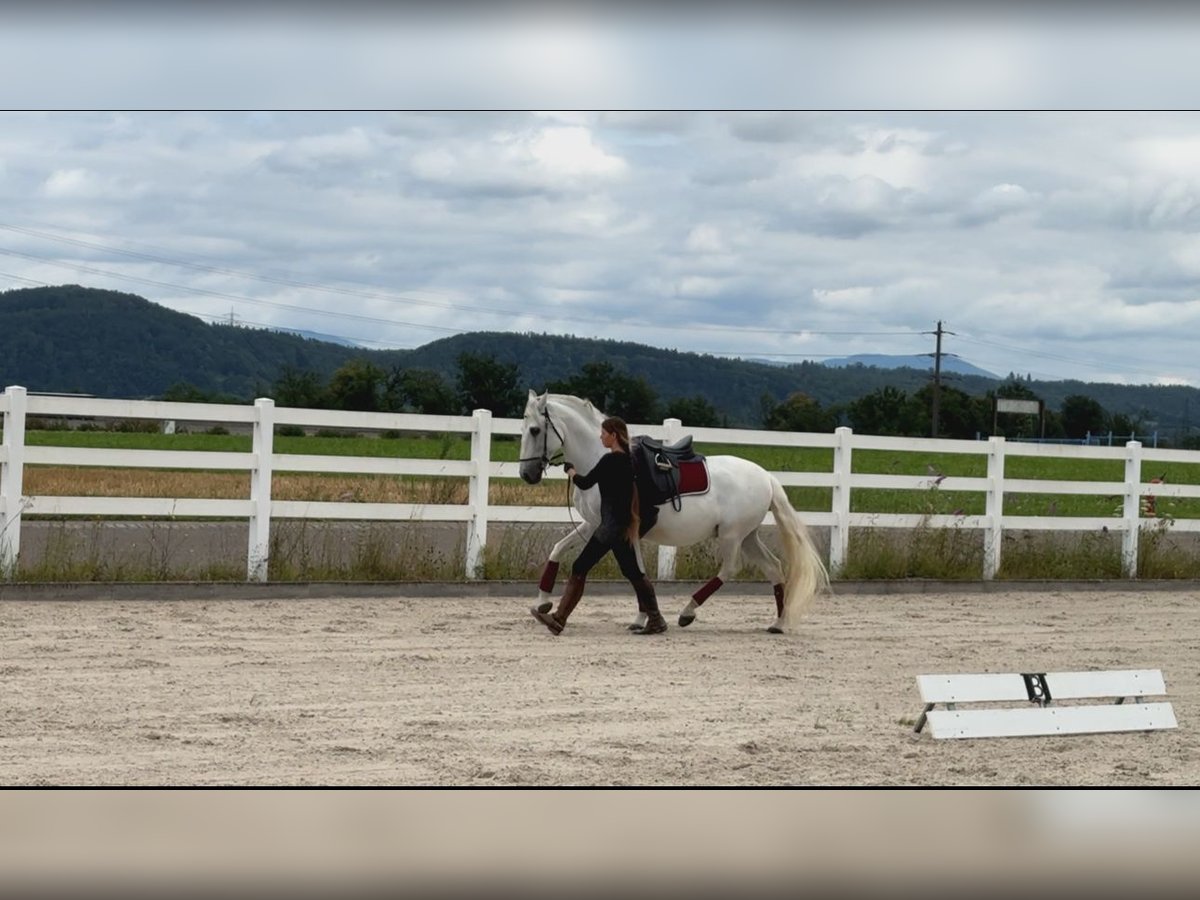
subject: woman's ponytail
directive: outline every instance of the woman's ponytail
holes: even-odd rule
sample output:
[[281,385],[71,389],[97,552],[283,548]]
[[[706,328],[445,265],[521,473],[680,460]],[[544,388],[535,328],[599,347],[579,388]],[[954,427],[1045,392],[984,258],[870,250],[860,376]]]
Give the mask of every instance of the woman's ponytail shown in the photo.
[[636,543],[639,538],[641,520],[640,515],[640,501],[636,478],[636,471],[633,467],[630,440],[626,423],[618,417],[608,417],[602,424],[602,428],[615,437],[622,450],[630,459],[631,471],[634,475],[631,488],[630,522],[626,535],[631,544]]

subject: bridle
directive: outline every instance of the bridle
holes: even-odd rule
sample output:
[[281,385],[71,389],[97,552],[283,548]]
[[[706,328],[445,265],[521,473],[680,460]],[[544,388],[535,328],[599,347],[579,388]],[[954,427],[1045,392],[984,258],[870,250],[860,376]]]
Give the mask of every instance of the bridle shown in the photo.
[[[562,434],[552,420],[547,406],[543,409],[542,414],[544,419],[542,452],[539,456],[519,458],[518,462],[522,463],[535,460],[541,462],[543,472],[548,465],[563,465],[565,458],[564,448],[565,440]],[[572,481],[568,477],[567,482],[566,506],[573,528],[581,527],[575,523],[571,500]],[[559,439],[560,445],[555,454],[556,458],[551,458],[548,449],[548,439],[551,429]]]
[[[564,449],[565,439],[551,418],[548,407],[542,412],[545,423],[543,430],[543,440],[542,453],[538,456],[520,458],[517,462],[522,463],[536,460],[540,462],[543,468],[552,465],[562,465],[564,460]],[[551,457],[548,450],[548,439],[551,429],[560,440],[560,445],[555,454],[556,458]]]

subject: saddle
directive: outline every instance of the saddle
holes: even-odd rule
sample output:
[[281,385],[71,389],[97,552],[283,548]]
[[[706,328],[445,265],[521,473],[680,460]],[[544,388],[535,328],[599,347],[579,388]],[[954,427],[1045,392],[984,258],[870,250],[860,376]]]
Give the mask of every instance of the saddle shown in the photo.
[[693,449],[693,438],[689,435],[672,444],[646,436],[635,436],[631,441],[631,453],[639,494],[643,536],[656,523],[659,506],[669,501],[676,512],[681,509],[681,497],[686,494],[705,493],[708,489],[708,475],[704,456]]

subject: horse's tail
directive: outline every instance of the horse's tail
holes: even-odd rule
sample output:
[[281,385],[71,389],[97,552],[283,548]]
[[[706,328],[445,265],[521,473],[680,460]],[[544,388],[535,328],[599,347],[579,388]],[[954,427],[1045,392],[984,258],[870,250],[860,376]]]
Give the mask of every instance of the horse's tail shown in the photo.
[[780,624],[786,631],[795,629],[800,619],[811,606],[817,594],[830,586],[828,571],[813,543],[806,526],[792,506],[781,483],[771,475],[773,493],[770,507],[780,531],[785,557],[785,578],[783,610]]

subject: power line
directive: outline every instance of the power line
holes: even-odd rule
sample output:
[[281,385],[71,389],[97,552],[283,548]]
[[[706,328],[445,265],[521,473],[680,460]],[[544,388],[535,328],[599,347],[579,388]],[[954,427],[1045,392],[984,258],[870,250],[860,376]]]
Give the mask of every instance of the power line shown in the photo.
[[960,340],[969,343],[993,347],[1019,353],[1023,355],[1041,358],[1083,366],[1098,371],[1104,371],[1114,369],[1119,369],[1139,374],[1157,374],[1154,370],[1128,365],[1118,361],[1107,362],[1104,366],[1097,365],[1093,360],[1033,350],[1023,347],[977,338],[973,338],[960,335]]
[[49,283],[6,272],[0,272],[0,276],[9,278],[15,280],[29,283],[44,287],[51,287]]

